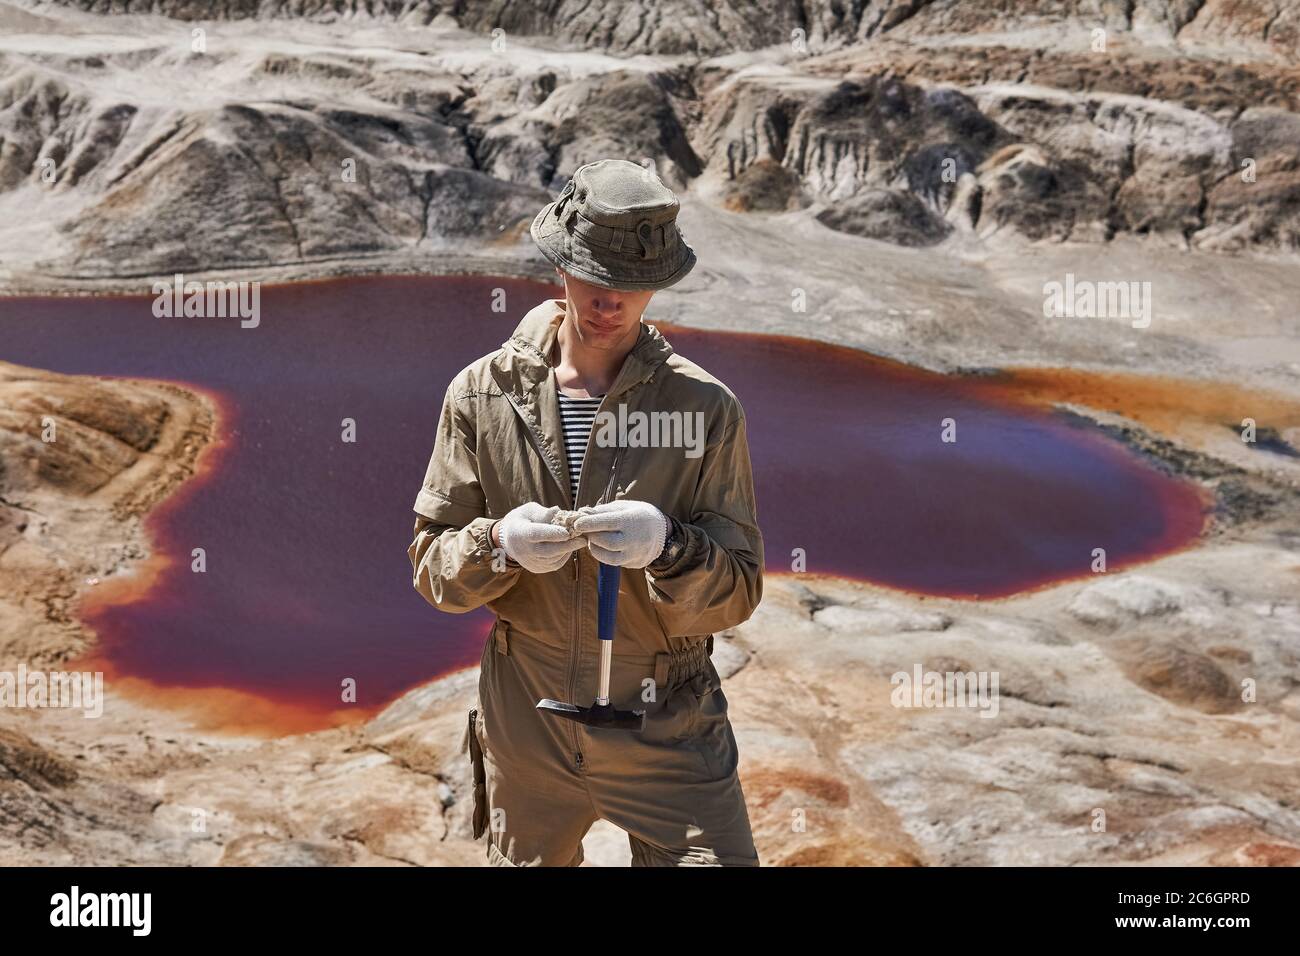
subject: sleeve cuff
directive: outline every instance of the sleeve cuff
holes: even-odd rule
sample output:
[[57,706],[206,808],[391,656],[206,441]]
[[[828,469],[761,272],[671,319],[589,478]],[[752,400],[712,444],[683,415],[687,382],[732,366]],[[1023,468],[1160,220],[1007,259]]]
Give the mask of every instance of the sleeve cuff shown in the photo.
[[646,568],[654,577],[665,577],[680,568],[693,550],[691,546],[693,542],[692,537],[681,523],[673,515],[666,515],[669,526],[669,531],[665,543],[665,548],[675,536],[684,543],[683,551],[673,560],[665,560],[661,557]]
[[[485,551],[489,561],[496,547],[492,543],[491,533],[492,529],[501,519],[497,518],[488,522],[486,526],[480,548]],[[506,552],[502,549],[506,567],[510,569],[522,569],[521,565],[513,559]]]

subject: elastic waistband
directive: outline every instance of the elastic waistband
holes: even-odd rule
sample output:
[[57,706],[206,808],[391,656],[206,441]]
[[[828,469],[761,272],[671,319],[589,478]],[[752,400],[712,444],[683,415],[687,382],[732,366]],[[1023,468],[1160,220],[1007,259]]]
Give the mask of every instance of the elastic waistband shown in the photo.
[[709,635],[706,640],[696,642],[676,652],[660,652],[655,655],[655,672],[654,679],[657,688],[664,688],[673,686],[703,670],[711,656],[713,648],[713,635]]
[[[652,658],[636,655],[623,655],[615,653],[614,658],[624,660],[642,660],[648,665],[653,661],[655,684],[660,688],[672,686],[693,676],[705,668],[712,654],[714,643],[714,635],[709,635],[703,640],[699,640],[679,650],[658,652]],[[498,654],[510,655],[511,645],[516,642],[528,643],[529,639],[498,618],[488,639]]]

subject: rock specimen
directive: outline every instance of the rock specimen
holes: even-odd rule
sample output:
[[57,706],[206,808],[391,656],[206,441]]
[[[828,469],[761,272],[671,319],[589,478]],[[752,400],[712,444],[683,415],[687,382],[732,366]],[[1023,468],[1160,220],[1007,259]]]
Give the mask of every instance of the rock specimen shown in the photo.
[[564,528],[569,532],[571,538],[578,535],[574,530],[574,523],[578,518],[582,516],[583,512],[579,511],[570,511],[560,510],[552,519],[551,523]]

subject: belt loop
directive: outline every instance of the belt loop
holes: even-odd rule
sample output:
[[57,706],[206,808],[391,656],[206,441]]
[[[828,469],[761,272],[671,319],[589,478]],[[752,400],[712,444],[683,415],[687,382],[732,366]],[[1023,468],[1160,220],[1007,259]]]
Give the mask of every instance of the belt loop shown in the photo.
[[509,656],[508,625],[504,622],[498,620],[494,628],[494,637],[497,652],[502,655]]

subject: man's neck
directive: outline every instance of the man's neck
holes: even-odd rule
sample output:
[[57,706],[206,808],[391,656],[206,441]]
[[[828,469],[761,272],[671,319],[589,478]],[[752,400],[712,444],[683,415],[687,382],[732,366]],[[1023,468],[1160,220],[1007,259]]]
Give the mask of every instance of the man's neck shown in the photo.
[[627,341],[612,348],[595,349],[584,345],[572,327],[570,318],[567,313],[557,333],[553,357],[556,362],[558,384],[561,388],[576,391],[585,391],[592,397],[607,393],[613,385],[628,355],[636,343],[640,332],[640,321],[631,331]]

